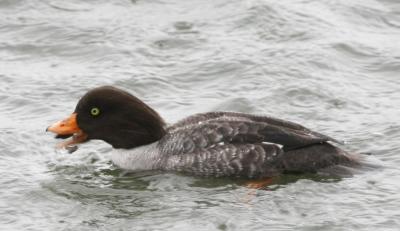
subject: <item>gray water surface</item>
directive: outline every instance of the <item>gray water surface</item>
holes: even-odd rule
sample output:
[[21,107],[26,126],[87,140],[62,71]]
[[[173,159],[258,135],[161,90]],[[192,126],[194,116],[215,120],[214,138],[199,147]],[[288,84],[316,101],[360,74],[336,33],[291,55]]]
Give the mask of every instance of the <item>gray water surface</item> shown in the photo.
[[[400,122],[400,2],[396,0],[281,0],[220,0],[212,1],[184,0],[114,0],[62,1],[0,0],[0,230],[399,230],[400,224]],[[49,124],[67,116],[72,112],[77,101],[88,89],[102,85],[112,85],[128,90],[156,109],[167,121],[172,122],[194,113],[219,110],[264,114],[300,123],[310,128],[347,142],[343,148],[350,151],[372,153],[366,160],[381,167],[359,170],[355,176],[347,178],[326,178],[313,175],[283,176],[265,190],[253,192],[232,180],[203,179],[173,174],[125,174],[112,165],[110,158],[111,147],[103,142],[95,141],[82,145],[73,155],[55,149],[56,140],[44,130]]]

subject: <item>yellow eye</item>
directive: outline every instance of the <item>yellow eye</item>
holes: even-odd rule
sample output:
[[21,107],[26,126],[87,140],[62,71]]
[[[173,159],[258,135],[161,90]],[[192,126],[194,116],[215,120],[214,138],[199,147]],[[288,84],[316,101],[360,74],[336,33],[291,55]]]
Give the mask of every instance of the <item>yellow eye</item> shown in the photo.
[[96,116],[100,114],[100,109],[96,107],[92,108],[90,112],[92,116]]

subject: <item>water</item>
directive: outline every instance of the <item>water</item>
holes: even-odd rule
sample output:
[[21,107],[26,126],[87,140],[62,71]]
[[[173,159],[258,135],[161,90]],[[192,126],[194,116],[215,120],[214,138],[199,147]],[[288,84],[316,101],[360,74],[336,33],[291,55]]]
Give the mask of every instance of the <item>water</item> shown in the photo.
[[[319,1],[305,0],[262,1],[252,0],[183,1],[143,0],[132,1],[124,0],[56,1],[0,0],[0,226],[2,230],[320,230],[397,230],[400,225],[400,171],[399,167],[400,109],[400,3],[396,0]],[[383,167],[361,171],[353,177],[340,179],[321,178],[314,175],[296,176],[283,176],[267,189],[253,192],[232,180],[199,179],[188,176],[158,173],[148,174],[124,174],[110,163],[110,146],[98,140],[83,145],[72,155],[54,150],[56,140],[44,130],[49,124],[70,114],[79,98],[89,89],[101,85],[112,85],[126,89],[154,107],[167,121],[172,122],[194,113],[217,110],[226,110],[270,115],[294,121],[347,142],[346,150],[373,153],[367,160]]]

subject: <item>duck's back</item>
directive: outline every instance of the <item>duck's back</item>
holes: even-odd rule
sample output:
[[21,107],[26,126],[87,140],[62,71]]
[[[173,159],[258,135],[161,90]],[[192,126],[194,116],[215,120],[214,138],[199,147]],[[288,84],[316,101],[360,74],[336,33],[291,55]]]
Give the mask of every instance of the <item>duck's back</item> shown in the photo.
[[348,165],[353,162],[350,156],[345,152],[329,143],[337,141],[329,137],[310,130],[298,124],[270,117],[250,115],[242,113],[226,112],[210,112],[191,116],[174,124],[167,129],[167,135],[162,138],[159,143],[159,148],[166,158],[164,169],[185,172],[201,176],[233,176],[253,178],[272,176],[284,172],[315,172],[321,169],[339,164]]

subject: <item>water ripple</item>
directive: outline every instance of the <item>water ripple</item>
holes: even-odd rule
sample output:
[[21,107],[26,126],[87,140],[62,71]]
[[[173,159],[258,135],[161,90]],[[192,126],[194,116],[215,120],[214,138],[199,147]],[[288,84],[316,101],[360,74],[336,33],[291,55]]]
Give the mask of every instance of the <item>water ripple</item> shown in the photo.
[[[399,53],[400,6],[397,0],[341,1],[307,1],[303,0],[263,1],[259,0],[175,1],[53,1],[2,0],[0,4],[0,140],[0,205],[1,227],[6,230],[70,230],[150,229],[156,230],[263,230],[267,227],[272,230],[372,230],[397,230],[399,226],[399,166],[400,109]],[[98,140],[83,145],[72,155],[53,149],[57,141],[44,131],[49,124],[70,114],[79,98],[89,89],[101,85],[115,85],[133,93],[156,109],[170,123],[193,113],[216,110],[237,111],[270,115],[300,123],[346,142],[343,148],[349,151],[371,153],[364,158],[365,166],[349,178],[325,177],[312,174],[282,176],[265,190],[251,191],[232,179],[199,179],[187,176],[154,172],[143,174],[126,174],[110,163],[110,146]]]

